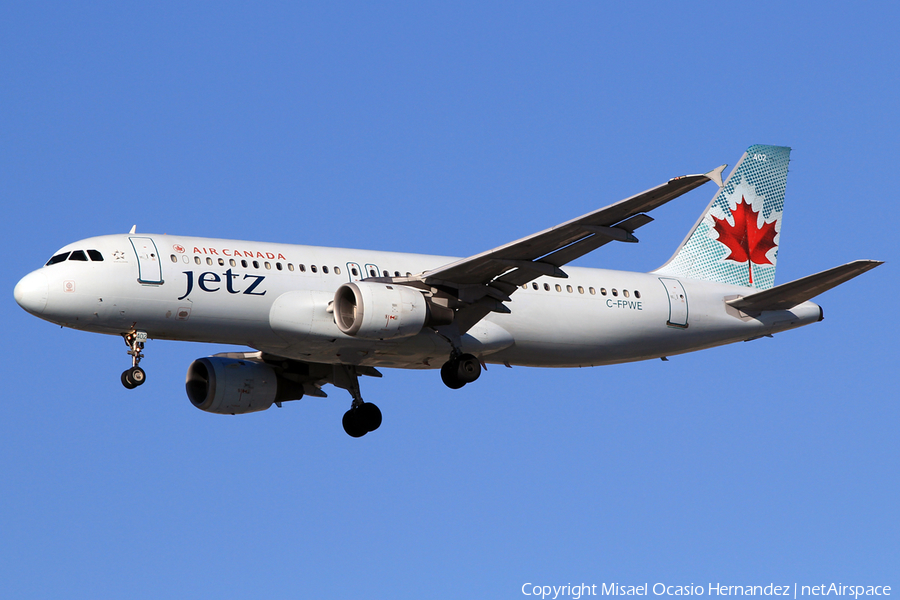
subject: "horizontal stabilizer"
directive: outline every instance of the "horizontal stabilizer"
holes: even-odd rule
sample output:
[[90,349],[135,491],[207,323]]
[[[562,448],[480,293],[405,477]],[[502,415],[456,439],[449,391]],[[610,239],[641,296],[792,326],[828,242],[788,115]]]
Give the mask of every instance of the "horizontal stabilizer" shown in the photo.
[[754,313],[771,310],[786,310],[798,305],[869,270],[881,265],[883,261],[867,260],[858,260],[750,295],[725,301],[729,305],[747,313]]

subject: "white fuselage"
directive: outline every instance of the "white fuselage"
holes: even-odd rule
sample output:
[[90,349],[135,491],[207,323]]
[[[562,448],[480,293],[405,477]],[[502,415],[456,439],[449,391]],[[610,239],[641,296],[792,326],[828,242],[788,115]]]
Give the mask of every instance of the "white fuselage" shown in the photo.
[[[59,251],[97,250],[104,260],[67,260],[33,271],[18,284],[15,297],[26,310],[46,320],[75,329],[117,335],[136,330],[147,332],[150,338],[245,345],[282,357],[312,362],[407,368],[440,368],[452,350],[444,334],[427,327],[415,336],[392,340],[359,339],[341,333],[328,310],[336,289],[344,283],[369,277],[414,275],[455,261],[450,257],[175,236],[134,234],[94,237],[71,244]],[[723,300],[758,290],[694,280],[612,270],[566,267],[567,279],[544,277],[517,289],[508,305],[510,314],[490,313],[462,337],[462,351],[477,355],[484,363],[552,367],[594,366],[654,358],[745,340],[804,325],[821,319],[820,307],[809,301],[791,309],[750,316],[728,306]]]

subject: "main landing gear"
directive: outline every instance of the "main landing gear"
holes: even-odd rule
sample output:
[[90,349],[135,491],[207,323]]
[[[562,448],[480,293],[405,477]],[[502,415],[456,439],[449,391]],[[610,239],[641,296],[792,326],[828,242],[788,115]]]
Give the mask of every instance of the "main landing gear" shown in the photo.
[[364,402],[361,396],[358,380],[358,375],[355,366],[339,364],[334,366],[334,385],[349,391],[353,399],[351,407],[343,416],[342,423],[345,432],[352,437],[358,438],[379,428],[382,422],[382,414],[380,410],[375,404]]
[[480,376],[482,368],[479,359],[471,354],[459,354],[457,355],[451,355],[450,359],[441,367],[441,377],[445,385],[451,389],[457,389],[461,388],[468,383],[474,382]]
[[121,381],[124,387],[128,389],[132,389],[144,383],[146,379],[146,375],[143,369],[138,366],[143,356],[142,351],[144,347],[144,343],[147,339],[147,333],[142,331],[133,331],[123,335],[125,342],[129,347],[128,353],[132,358],[132,367],[121,374]]

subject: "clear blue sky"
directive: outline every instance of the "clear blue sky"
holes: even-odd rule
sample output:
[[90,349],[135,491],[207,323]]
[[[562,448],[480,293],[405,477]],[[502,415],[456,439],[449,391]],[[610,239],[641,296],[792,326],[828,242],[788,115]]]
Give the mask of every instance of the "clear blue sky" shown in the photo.
[[[0,190],[6,222],[2,243],[3,416],[0,425],[0,595],[11,598],[520,598],[523,583],[852,584],[900,586],[900,447],[897,381],[897,158],[900,53],[897,3],[761,3],[749,3],[333,3],[24,3],[6,4],[0,24]],[[753,142],[794,147],[776,282],[784,282],[858,258],[886,259],[887,264],[821,297],[825,322],[765,339],[659,361],[582,370],[490,369],[476,384],[451,392],[434,372],[388,371],[382,380],[364,380],[364,395],[385,413],[382,429],[357,441],[339,426],[350,397],[340,390],[251,416],[223,417],[200,412],[187,401],[182,383],[189,362],[224,347],[156,341],[147,344],[147,384],[129,393],[118,380],[128,361],[121,339],[60,329],[24,313],[12,299],[15,282],[66,243],[93,235],[138,231],[461,255],[483,251],[680,176],[735,162]],[[609,245],[578,264],[647,271],[666,261],[715,191],[708,185],[658,210],[636,245]]]

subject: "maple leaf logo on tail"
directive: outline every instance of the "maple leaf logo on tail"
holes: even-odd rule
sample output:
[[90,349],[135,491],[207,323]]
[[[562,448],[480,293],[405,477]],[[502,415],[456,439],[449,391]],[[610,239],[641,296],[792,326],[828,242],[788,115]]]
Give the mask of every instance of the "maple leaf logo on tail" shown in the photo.
[[760,228],[757,224],[759,219],[759,212],[754,210],[742,195],[741,200],[732,211],[733,225],[728,222],[726,218],[720,219],[714,215],[710,215],[714,222],[714,229],[718,235],[717,240],[728,248],[730,254],[723,259],[739,263],[748,263],[749,284],[753,286],[752,264],[763,265],[769,265],[773,264],[766,255],[772,249],[777,247],[775,240],[777,218],[771,222],[764,222]]

